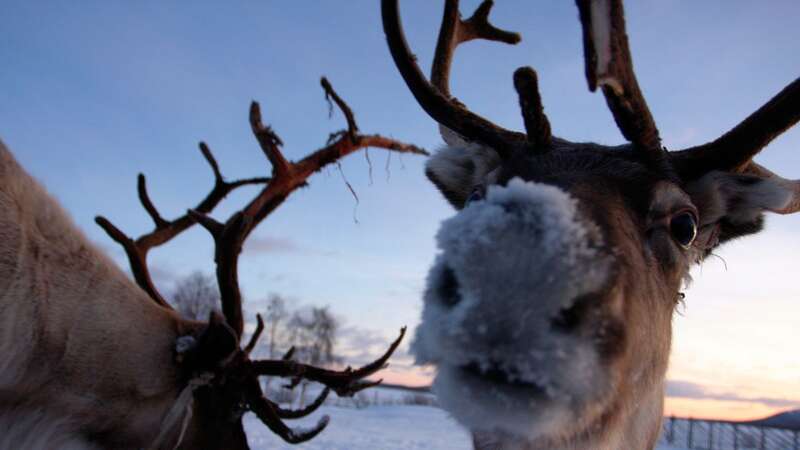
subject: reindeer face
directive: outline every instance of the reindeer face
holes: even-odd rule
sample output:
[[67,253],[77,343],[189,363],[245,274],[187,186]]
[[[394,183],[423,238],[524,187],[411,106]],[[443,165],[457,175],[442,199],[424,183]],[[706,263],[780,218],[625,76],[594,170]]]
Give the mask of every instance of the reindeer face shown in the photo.
[[504,164],[486,157],[479,147],[447,148],[429,161],[427,175],[460,211],[442,224],[436,238],[440,252],[429,274],[422,318],[413,346],[419,362],[437,365],[436,391],[443,406],[470,429],[500,431],[535,440],[552,441],[577,436],[594,427],[604,427],[618,415],[621,400],[646,397],[655,384],[660,394],[660,380],[667,367],[672,312],[691,264],[701,259],[721,238],[736,234],[730,226],[720,235],[721,223],[738,223],[738,235],[758,229],[763,208],[780,206],[788,200],[787,192],[772,182],[745,176],[715,173],[683,187],[639,162],[629,146],[612,148],[581,144],[559,152],[521,157]]
[[[420,362],[436,364],[438,371],[435,388],[444,407],[473,430],[499,430],[532,438],[554,438],[579,432],[603,419],[617,398],[624,376],[647,376],[666,365],[666,352],[657,352],[625,325],[631,315],[651,317],[649,332],[669,337],[669,320],[681,278],[691,255],[668,233],[646,229],[652,194],[629,198],[630,178],[611,179],[608,174],[644,175],[645,168],[622,158],[593,153],[590,160],[528,160],[529,165],[485,166],[486,174],[464,173],[465,168],[482,167],[479,161],[468,162],[470,150],[449,148],[430,160],[428,175],[456,205],[463,201],[460,213],[443,223],[436,238],[441,251],[428,277],[423,316],[413,347]],[[671,184],[650,183],[637,189],[675,192],[675,201],[663,213],[690,211],[697,217],[687,195]],[[653,297],[641,295],[642,279],[634,280],[631,267],[651,267],[644,285],[670,285]],[[460,178],[473,186],[457,183]],[[651,358],[632,358],[644,354]]]
[[753,163],[751,158],[781,132],[800,120],[800,78],[718,140],[676,152],[667,152],[635,77],[626,35],[622,0],[576,0],[582,28],[587,82],[591,91],[601,89],[618,128],[631,144],[615,147],[573,142],[553,136],[539,95],[537,73],[530,67],[517,68],[513,76],[526,133],[505,129],[474,113],[450,96],[448,83],[453,54],[458,45],[476,38],[514,44],[521,36],[495,27],[488,20],[493,1],[484,0],[469,19],[461,19],[457,0],[446,1],[429,82],[422,73],[404,37],[397,0],[382,0],[382,16],[387,42],[397,68],[421,107],[438,123],[448,147],[430,160],[426,174],[460,213],[443,223],[437,237],[440,252],[428,278],[422,321],[413,346],[419,361],[438,366],[435,387],[442,405],[474,432],[476,448],[572,449],[577,448],[653,448],[660,429],[663,385],[670,345],[672,311],[690,267],[724,240],[761,230],[763,210],[789,214],[800,209],[800,187]]

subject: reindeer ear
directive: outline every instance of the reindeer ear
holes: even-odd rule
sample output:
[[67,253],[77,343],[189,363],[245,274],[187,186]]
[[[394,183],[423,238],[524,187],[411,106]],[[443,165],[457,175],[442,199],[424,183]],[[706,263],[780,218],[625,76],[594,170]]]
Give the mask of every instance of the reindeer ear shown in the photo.
[[440,191],[449,202],[457,209],[461,209],[475,186],[492,184],[490,178],[492,174],[500,165],[500,159],[496,152],[476,144],[468,144],[461,146],[449,146],[442,149],[429,159],[426,166],[426,175]]
[[763,212],[768,211],[782,211],[793,199],[793,191],[789,186],[772,178],[749,174],[738,174],[713,171],[694,181],[688,183],[684,188],[697,208],[700,216],[699,232],[697,241],[709,250],[721,243],[731,239],[759,232],[763,227]]
[[201,330],[194,343],[188,345],[183,341],[178,341],[178,352],[181,357],[181,363],[195,371],[201,371],[210,370],[223,365],[234,353],[239,347],[238,340],[234,331],[225,321],[222,315],[215,311],[210,313],[207,326]]

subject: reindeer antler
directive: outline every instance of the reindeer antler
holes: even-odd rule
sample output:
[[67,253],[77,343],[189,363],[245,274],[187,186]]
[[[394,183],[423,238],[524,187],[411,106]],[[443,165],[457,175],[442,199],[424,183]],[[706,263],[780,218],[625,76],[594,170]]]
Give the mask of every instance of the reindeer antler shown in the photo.
[[756,155],[774,139],[800,121],[800,78],[797,78],[761,107],[732,129],[714,141],[680,151],[669,153],[676,169],[685,179],[693,179],[712,170],[721,170],[742,172],[747,168],[752,158]]
[[[526,146],[527,138],[524,134],[505,129],[463,107],[459,102],[451,98],[427,80],[416,63],[416,58],[408,47],[399,17],[398,0],[382,0],[382,20],[390,52],[401,75],[419,104],[435,121],[471,141],[481,142],[489,146],[502,157],[509,157],[516,151]],[[440,44],[436,55],[445,60],[433,72],[439,76],[440,87],[446,85],[449,60],[456,45],[464,41],[457,37],[446,38],[451,34],[456,36],[456,29],[461,25],[457,10],[458,2],[453,0],[447,3],[449,14],[443,20],[443,24],[454,27],[452,32],[443,32],[444,38],[440,37]]]
[[[172,308],[160,294],[152,281],[147,264],[147,255],[150,250],[167,242],[193,225],[196,221],[188,213],[169,221],[164,219],[152,202],[147,192],[145,175],[139,174],[137,180],[137,191],[141,203],[154,222],[155,226],[154,230],[135,239],[130,238],[103,216],[96,216],[95,221],[111,238],[122,246],[127,255],[133,276],[138,285],[158,304],[167,308]],[[242,179],[231,182],[225,180],[211,151],[204,142],[200,142],[199,149],[211,168],[214,176],[214,184],[211,191],[205,197],[193,210],[203,213],[207,213],[211,211],[232,191],[242,186],[268,183],[270,178],[261,177]]]
[[594,91],[600,86],[616,122],[623,135],[640,150],[660,158],[663,153],[658,130],[643,95],[640,90],[633,68],[626,31],[622,0],[577,0],[583,32],[583,38],[586,76],[590,91]]
[[324,167],[357,150],[368,147],[377,147],[402,153],[428,154],[420,148],[378,135],[364,135],[356,133],[358,129],[351,110],[324,77],[321,82],[327,96],[332,97],[348,119],[348,130],[325,147],[296,162],[289,162],[281,152],[282,141],[270,127],[263,125],[259,103],[253,102],[250,109],[250,122],[252,130],[262,150],[272,165],[272,178],[265,188],[240,211],[233,215],[223,224],[209,217],[203,211],[191,210],[187,213],[209,231],[215,241],[215,259],[224,315],[229,324],[240,337],[244,328],[241,310],[241,295],[238,283],[237,271],[238,257],[244,242],[253,229],[285,200],[294,190],[305,185],[310,176]]
[[482,39],[515,45],[521,41],[521,36],[517,33],[503,30],[495,27],[489,21],[489,15],[494,4],[493,0],[484,0],[469,19],[463,21],[460,16],[459,5],[459,0],[446,0],[443,17],[431,71],[431,84],[446,96],[450,98],[449,78],[453,55],[457,47],[462,43],[476,39]]
[[[154,206],[147,193],[144,176],[139,176],[138,192],[141,203],[155,223],[155,230],[134,240],[128,237],[106,219],[100,216],[95,220],[127,253],[136,282],[160,305],[170,307],[153,285],[147,266],[146,256],[149,249],[167,242],[197,222],[214,238],[216,270],[224,318],[230,329],[220,322],[217,327],[226,330],[219,339],[235,340],[238,348],[244,327],[241,293],[238,280],[238,259],[246,239],[259,224],[297,189],[306,185],[309,177],[323,168],[358,150],[373,147],[401,153],[428,155],[424,149],[383,136],[360,134],[353,112],[323,77],[320,81],[327,98],[337,105],[347,120],[347,130],[332,134],[326,146],[295,162],[286,159],[281,150],[283,142],[271,128],[263,124],[258,103],[251,103],[249,119],[255,137],[272,167],[272,176],[268,178],[252,178],[229,182],[224,181],[216,161],[205,144],[200,143],[200,149],[214,172],[215,184],[211,192],[199,205],[173,221],[166,221]],[[327,415],[309,430],[292,430],[282,420],[303,417],[315,411],[324,401],[331,389],[341,396],[347,396],[378,383],[361,381],[384,367],[404,336],[405,328],[382,356],[372,363],[356,370],[333,371],[291,361],[291,351],[281,360],[250,360],[249,356],[263,330],[263,319],[257,314],[258,325],[248,344],[227,356],[213,383],[228,400],[222,403],[251,410],[274,432],[290,443],[302,442],[316,436],[328,423]],[[289,377],[297,381],[303,379],[322,383],[326,388],[309,407],[298,410],[285,410],[264,396],[257,379],[265,375]],[[232,190],[248,184],[265,184],[262,190],[241,209],[221,223],[207,215]],[[209,370],[206,362],[196,370]]]
[[[514,74],[514,84],[519,96],[526,134],[507,130],[470,111],[450,96],[448,81],[453,52],[460,43],[479,38],[513,44],[519,41],[519,35],[496,28],[487,21],[492,2],[487,0],[481,4],[471,18],[466,21],[460,20],[457,0],[446,1],[430,82],[424,78],[406,42],[399,17],[398,0],[382,0],[383,25],[391,53],[398,69],[412,93],[425,111],[441,125],[457,133],[470,141],[477,141],[489,146],[505,159],[520,150],[547,151],[553,143],[549,121],[544,113],[535,70],[527,67],[519,69]],[[624,136],[634,145],[634,149],[648,159],[660,162],[665,158],[657,128],[635,77],[625,29],[622,0],[577,0],[583,28],[586,75],[591,90],[601,87],[617,124]]]

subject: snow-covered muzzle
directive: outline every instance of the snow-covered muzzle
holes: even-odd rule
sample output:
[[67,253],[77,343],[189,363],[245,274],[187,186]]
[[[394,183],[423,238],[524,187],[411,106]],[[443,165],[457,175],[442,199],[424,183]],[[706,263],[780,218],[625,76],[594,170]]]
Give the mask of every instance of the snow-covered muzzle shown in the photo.
[[587,218],[581,217],[576,200],[558,187],[514,179],[506,185],[489,187],[485,199],[472,202],[455,216],[443,222],[436,238],[440,252],[428,276],[421,322],[411,347],[419,363],[436,365],[437,371],[434,389],[442,406],[471,430],[494,430],[529,438],[546,436],[587,415],[596,416],[608,400],[613,381],[609,376],[603,348],[603,325],[588,333],[577,325],[592,310],[611,303],[607,297],[617,295],[609,287],[614,271],[614,259],[604,245],[600,229]]

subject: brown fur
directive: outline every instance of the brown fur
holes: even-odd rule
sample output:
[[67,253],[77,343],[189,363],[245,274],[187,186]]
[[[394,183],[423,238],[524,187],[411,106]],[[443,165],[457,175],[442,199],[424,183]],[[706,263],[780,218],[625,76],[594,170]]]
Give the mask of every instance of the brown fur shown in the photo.
[[[158,432],[162,418],[178,394],[180,373],[174,359],[175,338],[190,331],[198,325],[182,321],[173,312],[157,306],[114,264],[84,237],[53,198],[17,164],[10,152],[0,142],[0,305],[0,416],[9,435],[27,426],[30,433],[42,434],[50,425],[54,440],[42,443],[40,448],[51,448],[58,442],[70,440],[96,443],[105,448],[140,448],[148,445]],[[34,420],[38,411],[46,411],[46,415]]]

